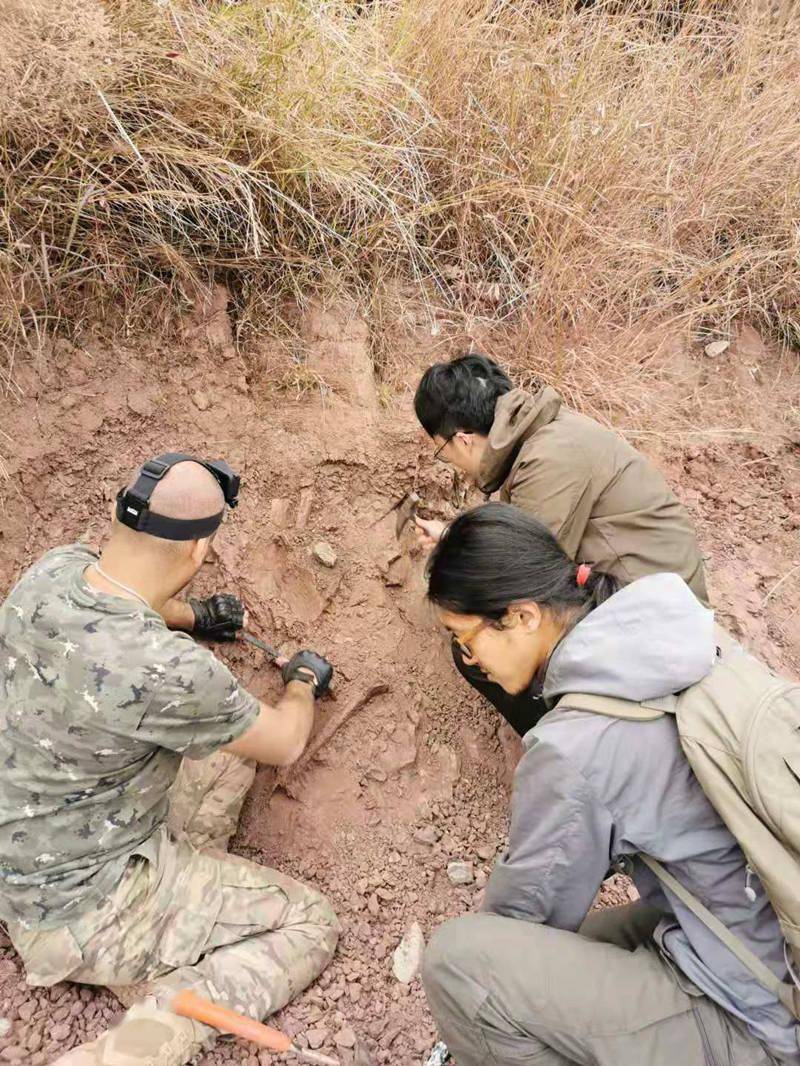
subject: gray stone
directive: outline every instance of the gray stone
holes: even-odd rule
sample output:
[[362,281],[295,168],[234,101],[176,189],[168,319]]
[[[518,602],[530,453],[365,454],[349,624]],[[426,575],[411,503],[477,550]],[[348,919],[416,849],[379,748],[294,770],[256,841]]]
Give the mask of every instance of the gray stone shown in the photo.
[[424,937],[421,927],[418,922],[412,921],[408,927],[403,938],[393,953],[393,972],[396,979],[404,984],[410,984],[418,974],[421,966],[425,945]]
[[710,358],[716,358],[725,353],[730,346],[730,342],[726,340],[719,340],[710,343],[705,346],[705,354]]
[[452,884],[457,885],[467,885],[472,883],[474,879],[474,870],[472,862],[462,861],[451,861],[447,867],[447,875]]
[[356,1035],[353,1029],[349,1027],[344,1027],[336,1034],[334,1039],[337,1046],[344,1048],[354,1048],[356,1043]]
[[307,1039],[309,1048],[316,1050],[323,1046],[329,1040],[329,1034],[327,1029],[319,1027],[307,1030],[305,1035]]
[[322,564],[327,567],[332,568],[336,565],[337,560],[337,556],[333,548],[327,542],[319,541],[314,544],[312,549],[314,557]]

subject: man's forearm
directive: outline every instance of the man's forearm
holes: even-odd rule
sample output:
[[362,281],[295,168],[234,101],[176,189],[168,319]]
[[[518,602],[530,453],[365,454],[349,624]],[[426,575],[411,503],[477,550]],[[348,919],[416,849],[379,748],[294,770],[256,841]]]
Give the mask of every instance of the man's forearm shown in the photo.
[[173,597],[166,601],[160,612],[165,622],[170,629],[179,630],[190,632],[195,628],[195,615],[189,603],[176,597]]
[[313,726],[314,718],[314,698],[312,685],[297,680],[288,682],[283,695],[277,704],[277,708],[281,713],[292,717],[297,741],[297,753],[295,758],[299,758],[306,746]]

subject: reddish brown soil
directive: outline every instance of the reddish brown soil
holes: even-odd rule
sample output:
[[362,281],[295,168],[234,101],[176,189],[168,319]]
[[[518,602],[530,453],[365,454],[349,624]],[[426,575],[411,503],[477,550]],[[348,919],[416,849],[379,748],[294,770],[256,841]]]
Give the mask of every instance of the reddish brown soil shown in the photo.
[[[374,385],[365,323],[356,313],[309,311],[298,323],[309,356],[300,378],[313,386],[303,396],[274,392],[268,378],[282,358],[266,341],[246,365],[232,349],[229,324],[212,299],[212,322],[195,321],[181,345],[108,343],[96,334],[51,346],[37,362],[16,365],[17,394],[3,401],[0,453],[9,471],[0,512],[0,594],[48,547],[81,537],[100,539],[116,488],[145,456],[172,448],[224,456],[244,474],[244,496],[198,584],[238,591],[249,605],[253,631],[289,649],[308,644],[330,657],[338,669],[338,699],[322,703],[322,725],[379,681],[389,687],[356,712],[318,756],[277,787],[273,772],[261,770],[244,812],[234,850],[317,884],[333,900],[345,927],[337,958],[317,984],[275,1020],[302,1043],[311,1029],[324,1050],[352,1064],[347,1031],[380,1063],[419,1064],[435,1037],[418,981],[403,987],[392,976],[391,955],[409,922],[418,919],[427,936],[443,919],[476,907],[494,854],[504,841],[515,746],[498,733],[498,716],[455,676],[448,648],[423,601],[422,561],[404,544],[398,557],[389,506],[415,483],[431,515],[450,516],[461,502],[449,472],[433,465],[413,420],[408,388],[433,350],[430,331],[407,336],[391,391]],[[700,348],[656,345],[647,357],[662,361],[652,409],[674,412],[635,441],[661,463],[694,515],[708,554],[712,588],[723,620],[775,665],[796,672],[800,663],[800,617],[797,610],[800,509],[796,362],[764,350],[751,330],[710,371]],[[111,993],[64,985],[45,991],[28,989],[12,949],[0,952],[0,1012],[13,1026],[0,1041],[0,1060],[44,1066],[59,1052],[100,1032],[120,1011]],[[277,675],[254,648],[239,645],[218,651],[252,690],[268,698],[280,691]],[[220,1041],[202,1064],[270,1062],[238,1042]],[[475,862],[476,885],[454,888],[444,872],[451,857]],[[331,570],[312,558],[312,545],[327,540],[339,558]],[[619,881],[603,888],[602,903],[625,901],[629,886]],[[748,435],[717,432],[720,427],[748,428]]]

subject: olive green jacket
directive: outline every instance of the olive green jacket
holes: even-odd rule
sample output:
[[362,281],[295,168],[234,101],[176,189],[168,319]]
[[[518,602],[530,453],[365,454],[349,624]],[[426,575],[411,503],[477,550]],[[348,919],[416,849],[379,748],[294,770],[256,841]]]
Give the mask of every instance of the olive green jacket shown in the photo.
[[487,495],[501,489],[501,498],[537,518],[551,529],[566,552],[576,561],[589,563],[627,583],[647,574],[664,571],[679,573],[703,604],[708,603],[702,555],[688,514],[655,466],[614,432],[587,417],[564,407],[556,390],[545,386],[534,396],[518,388],[499,398],[478,477],[478,484]]

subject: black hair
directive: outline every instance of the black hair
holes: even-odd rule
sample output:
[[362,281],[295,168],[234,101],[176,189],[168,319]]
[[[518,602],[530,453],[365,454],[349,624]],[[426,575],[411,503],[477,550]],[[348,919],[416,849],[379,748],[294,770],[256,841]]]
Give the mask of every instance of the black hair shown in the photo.
[[516,507],[502,503],[487,503],[461,515],[450,525],[432,554],[428,564],[429,587],[428,598],[436,605],[458,614],[479,616],[497,621],[503,618],[511,605],[525,601],[532,601],[561,615],[577,614],[576,620],[618,591],[619,584],[613,576],[592,569],[584,585],[578,585],[578,567],[565,553],[547,527]]
[[494,420],[497,399],[514,388],[513,383],[498,364],[481,353],[465,354],[453,361],[434,364],[426,370],[417,388],[414,401],[416,415],[430,437],[437,435],[447,439],[457,432],[474,432],[488,436]]

